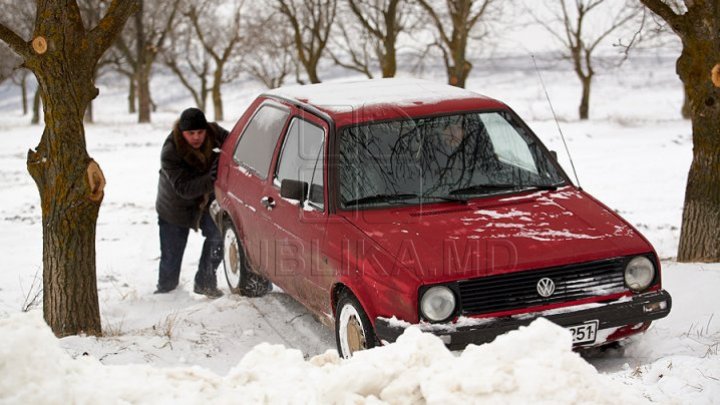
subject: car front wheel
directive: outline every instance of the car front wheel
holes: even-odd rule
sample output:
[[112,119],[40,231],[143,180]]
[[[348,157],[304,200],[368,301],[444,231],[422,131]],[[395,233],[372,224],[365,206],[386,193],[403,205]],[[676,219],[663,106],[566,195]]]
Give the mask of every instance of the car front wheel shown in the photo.
[[337,349],[341,357],[346,358],[352,357],[353,353],[362,350],[369,349],[376,346],[376,337],[371,322],[362,307],[358,301],[348,290],[341,292],[336,308],[336,319],[335,326]]
[[250,271],[248,267],[243,247],[233,224],[229,221],[225,221],[223,228],[223,264],[226,281],[232,293],[250,297],[260,297],[272,290],[272,283],[263,277]]

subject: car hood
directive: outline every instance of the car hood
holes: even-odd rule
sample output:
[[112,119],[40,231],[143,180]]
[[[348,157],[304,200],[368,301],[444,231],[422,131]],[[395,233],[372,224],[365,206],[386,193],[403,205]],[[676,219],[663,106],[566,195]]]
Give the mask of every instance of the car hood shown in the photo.
[[494,197],[473,200],[466,205],[449,202],[441,204],[361,211],[346,217],[350,222],[396,259],[394,272],[411,272],[424,284],[551,267],[654,251],[651,245],[630,225],[586,193],[570,186],[554,191],[526,192],[510,196]]

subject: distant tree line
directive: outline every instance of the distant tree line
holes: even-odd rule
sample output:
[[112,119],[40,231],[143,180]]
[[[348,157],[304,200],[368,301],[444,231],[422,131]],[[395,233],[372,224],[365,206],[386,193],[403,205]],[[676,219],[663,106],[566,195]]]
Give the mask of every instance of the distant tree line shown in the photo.
[[[157,107],[151,92],[152,76],[160,65],[171,71],[199,108],[205,110],[211,104],[215,120],[224,120],[223,86],[243,76],[252,77],[271,89],[288,83],[289,78],[300,84],[321,82],[323,68],[333,64],[370,77],[395,77],[400,63],[410,64],[402,68],[409,70],[431,63],[442,63],[449,84],[464,87],[473,70],[472,60],[494,48],[504,32],[516,29],[518,25],[537,24],[549,32],[561,51],[552,57],[567,60],[580,81],[582,90],[579,112],[581,120],[589,117],[592,80],[598,69],[606,69],[594,60],[599,45],[613,43],[637,30],[643,7],[635,0],[552,0],[540,3],[530,0],[267,0],[261,2],[245,0],[139,0],[139,10],[131,18],[118,38],[95,67],[95,79],[110,72],[127,77],[128,113],[137,114],[138,122],[150,122]],[[0,3],[0,21],[16,29],[22,36],[29,37],[34,23],[35,1],[16,1]],[[0,81],[9,78],[23,89],[23,113],[30,113],[29,102],[33,100],[33,123],[38,121],[41,94],[28,95],[28,70],[16,68],[19,59],[2,57],[0,61]],[[109,0],[79,0],[78,5],[86,24],[94,25],[109,5]],[[91,103],[84,120],[93,122]],[[0,56],[12,54],[5,48],[0,47]]]

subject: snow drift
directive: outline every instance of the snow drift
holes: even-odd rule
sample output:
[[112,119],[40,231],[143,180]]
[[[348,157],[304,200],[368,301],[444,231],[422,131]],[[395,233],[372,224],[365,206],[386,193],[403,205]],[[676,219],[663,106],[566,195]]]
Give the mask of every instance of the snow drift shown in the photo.
[[567,331],[541,318],[529,326],[500,337],[490,344],[470,347],[456,355],[447,350],[439,338],[410,327],[395,344],[359,353],[351,360],[341,360],[333,350],[306,361],[300,351],[266,343],[256,346],[224,377],[202,368],[155,368],[144,365],[108,366],[89,356],[70,357],[61,347],[38,313],[12,315],[0,321],[0,333],[5,341],[0,350],[0,403],[197,403],[209,401],[216,403],[382,403],[405,404],[431,403],[640,403],[644,400],[629,388],[600,374],[571,349],[571,336]]

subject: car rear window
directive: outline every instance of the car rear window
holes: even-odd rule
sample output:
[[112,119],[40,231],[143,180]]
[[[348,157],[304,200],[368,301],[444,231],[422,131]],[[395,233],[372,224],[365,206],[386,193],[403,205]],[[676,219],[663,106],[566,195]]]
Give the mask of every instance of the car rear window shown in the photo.
[[289,115],[289,111],[269,104],[260,107],[247,126],[239,141],[234,154],[234,161],[252,170],[262,179],[266,179],[267,177],[273,154],[278,139]]

